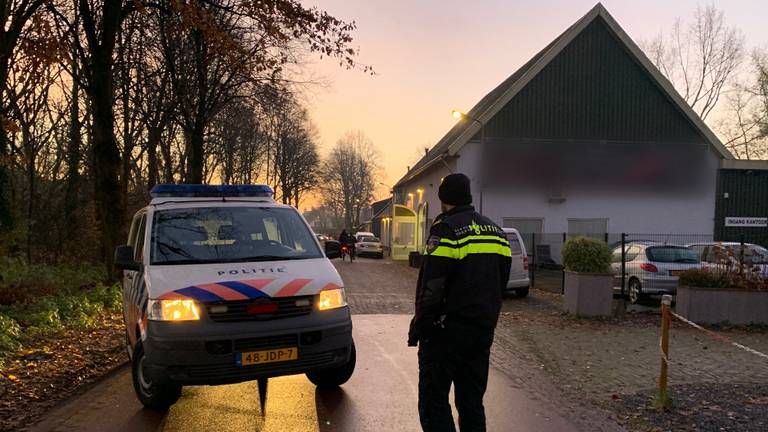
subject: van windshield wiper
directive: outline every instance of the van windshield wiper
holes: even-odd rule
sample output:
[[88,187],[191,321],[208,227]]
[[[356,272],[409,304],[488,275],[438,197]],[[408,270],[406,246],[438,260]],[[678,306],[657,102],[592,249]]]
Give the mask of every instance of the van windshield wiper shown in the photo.
[[314,258],[310,256],[291,256],[269,255],[258,255],[260,256],[255,256],[240,258],[229,260],[229,262],[233,262],[270,261],[293,260],[301,260]]
[[312,256],[289,256],[267,255],[262,255],[258,256],[237,258],[225,258],[203,259],[188,259],[170,260],[152,263],[155,265],[176,265],[199,264],[219,264],[224,263],[247,262],[275,261],[290,260],[302,260],[306,259],[317,258]]
[[224,261],[220,260],[216,260],[194,259],[180,259],[178,260],[170,260],[155,262],[151,263],[154,265],[177,265],[198,264],[203,264],[220,263]]

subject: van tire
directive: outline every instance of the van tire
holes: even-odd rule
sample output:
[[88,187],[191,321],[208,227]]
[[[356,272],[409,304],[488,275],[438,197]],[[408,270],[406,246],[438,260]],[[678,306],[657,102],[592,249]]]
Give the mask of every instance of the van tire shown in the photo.
[[177,402],[181,395],[182,385],[171,383],[153,383],[141,370],[142,365],[146,358],[141,341],[137,341],[133,354],[132,363],[132,379],[135,392],[140,402],[147,408],[153,410],[164,411]]
[[351,346],[351,351],[349,359],[345,364],[336,367],[311,371],[306,373],[307,378],[318,387],[321,388],[337,387],[347,382],[354,372],[356,361],[356,350],[354,341]]
[[528,296],[529,292],[529,287],[523,287],[525,288],[521,288],[515,289],[515,297],[520,298],[524,298]]

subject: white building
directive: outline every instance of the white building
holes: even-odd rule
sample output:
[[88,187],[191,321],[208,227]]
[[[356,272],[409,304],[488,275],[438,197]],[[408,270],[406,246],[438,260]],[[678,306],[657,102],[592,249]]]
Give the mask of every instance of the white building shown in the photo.
[[[502,83],[480,100],[426,155],[395,184],[395,202],[414,210],[413,226],[405,224],[392,230],[393,234],[413,230],[413,244],[401,241],[400,248],[414,250],[424,243],[431,221],[441,211],[437,193],[442,178],[452,172],[462,172],[471,178],[475,207],[500,225],[517,228],[526,233],[713,233],[717,177],[722,161],[734,158],[685,102],[600,3]],[[397,246],[393,235],[393,252]]]

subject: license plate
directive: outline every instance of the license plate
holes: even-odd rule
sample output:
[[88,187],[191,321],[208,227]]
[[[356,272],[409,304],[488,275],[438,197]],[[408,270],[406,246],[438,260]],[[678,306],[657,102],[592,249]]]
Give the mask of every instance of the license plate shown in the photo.
[[294,360],[298,359],[298,350],[295,346],[290,348],[286,348],[237,353],[236,361],[238,365],[243,366],[268,363]]
[[670,270],[669,273],[672,276],[678,276],[686,270]]

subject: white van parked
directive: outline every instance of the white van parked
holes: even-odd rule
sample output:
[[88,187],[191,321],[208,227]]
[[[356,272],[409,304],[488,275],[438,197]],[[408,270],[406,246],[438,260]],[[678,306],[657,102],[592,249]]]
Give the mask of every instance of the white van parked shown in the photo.
[[513,228],[502,228],[510,244],[511,254],[511,266],[509,279],[507,283],[505,293],[517,297],[524,297],[528,296],[530,284],[527,252],[519,232]]
[[356,358],[350,313],[341,278],[328,258],[338,254],[338,247],[332,254],[327,243],[325,253],[309,226],[295,208],[274,202],[270,187],[259,185],[157,185],[151,191],[152,201],[134,216],[127,245],[117,247],[115,264],[123,270],[123,290],[126,343],[132,363],[133,386],[140,402],[148,408],[166,409],[179,398],[182,386],[226,384],[292,374],[306,374],[310,381],[320,387],[337,386],[347,381],[353,373]]

